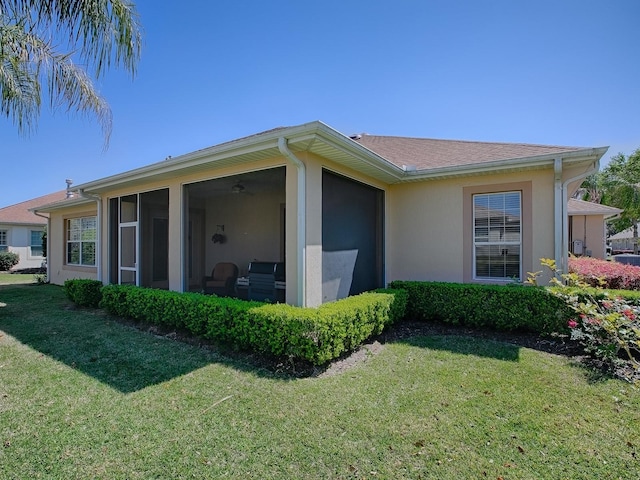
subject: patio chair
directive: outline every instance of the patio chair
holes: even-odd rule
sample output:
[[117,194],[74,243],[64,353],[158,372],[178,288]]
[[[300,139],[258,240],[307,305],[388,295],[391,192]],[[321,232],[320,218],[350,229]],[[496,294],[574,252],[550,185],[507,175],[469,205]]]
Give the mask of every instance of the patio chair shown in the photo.
[[235,285],[238,275],[238,267],[234,263],[228,262],[221,262],[216,264],[212,272],[211,276],[204,276],[202,284],[203,292],[206,294],[214,294],[220,296],[235,296]]

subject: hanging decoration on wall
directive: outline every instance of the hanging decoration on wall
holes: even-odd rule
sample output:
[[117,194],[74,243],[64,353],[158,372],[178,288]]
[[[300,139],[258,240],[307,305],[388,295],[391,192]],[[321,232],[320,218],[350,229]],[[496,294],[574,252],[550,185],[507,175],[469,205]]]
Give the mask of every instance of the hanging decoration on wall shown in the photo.
[[226,242],[226,237],[224,233],[225,228],[224,224],[220,225],[217,225],[216,232],[212,237],[211,239],[213,243],[215,243],[222,244]]

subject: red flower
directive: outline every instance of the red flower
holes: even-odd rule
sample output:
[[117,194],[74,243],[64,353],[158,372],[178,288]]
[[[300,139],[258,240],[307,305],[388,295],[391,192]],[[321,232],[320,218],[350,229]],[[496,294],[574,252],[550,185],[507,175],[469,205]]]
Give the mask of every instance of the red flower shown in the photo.
[[568,322],[568,326],[571,328],[575,328],[579,325],[578,324],[575,320],[569,320]]

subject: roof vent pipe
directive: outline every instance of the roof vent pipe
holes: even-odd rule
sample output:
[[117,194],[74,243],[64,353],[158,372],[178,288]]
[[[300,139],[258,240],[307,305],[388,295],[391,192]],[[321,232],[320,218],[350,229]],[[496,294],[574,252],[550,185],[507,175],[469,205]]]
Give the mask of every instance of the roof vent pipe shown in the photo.
[[66,179],[65,182],[67,186],[66,189],[66,198],[73,198],[74,196],[74,194],[72,190],[71,189],[71,185],[73,184],[73,180],[71,179]]

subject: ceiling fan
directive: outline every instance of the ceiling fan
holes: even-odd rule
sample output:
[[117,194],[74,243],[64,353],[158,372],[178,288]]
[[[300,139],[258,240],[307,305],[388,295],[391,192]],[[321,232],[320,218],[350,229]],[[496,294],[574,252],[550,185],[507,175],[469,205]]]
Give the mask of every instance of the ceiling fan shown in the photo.
[[249,192],[241,181],[236,181],[231,188],[231,193],[236,194],[247,194],[251,195],[251,193]]
[[244,192],[245,190],[245,188],[243,184],[238,181],[231,187],[231,192],[235,194],[239,194]]

